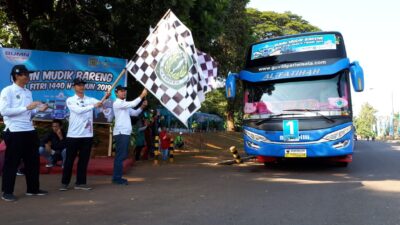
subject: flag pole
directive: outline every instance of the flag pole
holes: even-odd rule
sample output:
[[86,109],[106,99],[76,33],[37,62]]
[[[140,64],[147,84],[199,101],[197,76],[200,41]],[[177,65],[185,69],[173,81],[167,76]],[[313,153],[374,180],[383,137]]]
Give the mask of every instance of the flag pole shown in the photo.
[[[108,92],[112,93],[111,92],[111,91],[117,84],[122,77],[124,74],[125,76],[126,70],[126,68],[124,68],[115,80],[112,85],[108,90]],[[105,103],[104,102],[106,99],[106,95],[101,99],[101,103]]]
[[158,21],[157,26],[156,24],[155,28],[158,27],[158,26],[161,22],[162,19],[168,15],[171,11],[171,9],[168,9],[166,13],[161,17],[160,21]]
[[[126,68],[124,68],[120,73],[111,86],[108,90],[109,93],[111,93],[112,89],[116,86],[119,81],[123,76],[126,72]],[[108,156],[111,156],[112,148],[112,126],[110,123],[109,130],[109,139],[108,152]],[[106,99],[107,95],[104,95],[102,99],[101,98],[101,103],[105,103],[104,102]]]

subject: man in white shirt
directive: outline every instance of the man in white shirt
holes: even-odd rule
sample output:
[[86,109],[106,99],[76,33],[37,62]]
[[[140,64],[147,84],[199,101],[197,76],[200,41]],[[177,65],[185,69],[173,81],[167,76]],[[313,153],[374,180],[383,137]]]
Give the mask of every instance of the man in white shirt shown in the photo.
[[1,92],[0,99],[0,112],[3,117],[5,125],[3,136],[6,145],[5,160],[2,181],[2,190],[3,192],[2,199],[6,201],[14,201],[18,199],[13,195],[17,169],[22,158],[24,162],[27,190],[25,194],[29,196],[36,195],[45,195],[49,192],[39,189],[39,154],[37,150],[39,146],[39,139],[31,120],[33,114],[39,111],[46,111],[47,105],[37,101],[32,101],[32,92],[24,87],[29,81],[29,77],[30,71],[23,65],[15,65],[10,72],[13,80],[13,84],[4,88]]
[[115,116],[115,123],[113,131],[113,135],[116,145],[112,183],[116,184],[127,185],[128,183],[126,179],[122,178],[123,168],[123,160],[125,160],[128,154],[131,133],[132,131],[131,116],[138,116],[147,105],[147,100],[144,100],[139,108],[135,110],[136,109],[132,109],[137,106],[144,98],[147,94],[147,90],[145,88],[139,97],[132,101],[126,101],[126,88],[119,85],[115,88],[117,98],[113,104],[113,108]]
[[[67,141],[66,157],[64,165],[60,191],[67,191],[69,188],[69,184],[71,179],[73,166],[75,159],[79,151],[79,156],[76,181],[74,189],[83,190],[91,190],[92,188],[88,186],[86,181],[87,173],[87,168],[90,157],[90,153],[93,140],[93,109],[98,108],[102,106],[102,102],[94,98],[89,97],[84,94],[86,82],[79,78],[73,80],[75,95],[66,99],[66,103],[70,112],[69,123],[66,142]],[[110,94],[106,92],[106,98],[108,98]]]

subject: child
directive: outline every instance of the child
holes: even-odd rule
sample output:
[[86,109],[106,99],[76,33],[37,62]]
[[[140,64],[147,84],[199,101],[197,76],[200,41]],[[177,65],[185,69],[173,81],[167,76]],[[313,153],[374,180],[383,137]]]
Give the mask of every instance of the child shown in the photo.
[[165,126],[162,126],[162,128],[159,136],[160,140],[160,147],[162,155],[162,160],[166,161],[168,159],[169,153],[170,139],[170,135],[169,135]]

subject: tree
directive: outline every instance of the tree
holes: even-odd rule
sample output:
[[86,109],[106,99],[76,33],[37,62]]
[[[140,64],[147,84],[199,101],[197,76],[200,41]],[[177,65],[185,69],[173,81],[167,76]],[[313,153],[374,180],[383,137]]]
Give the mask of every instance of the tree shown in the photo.
[[0,46],[5,47],[13,48],[19,46],[18,41],[19,43],[21,38],[18,31],[18,30],[14,22],[8,20],[5,12],[0,10],[0,23],[4,25],[0,28]]
[[247,11],[252,30],[252,35],[255,40],[262,40],[268,38],[287,35],[291,35],[300,33],[321,31],[318,27],[311,25],[308,21],[304,20],[301,16],[294,14],[289,11],[284,13],[280,13],[269,11],[261,12],[250,7]]
[[361,110],[358,117],[355,119],[355,123],[356,133],[361,136],[364,137],[373,137],[376,135],[373,129],[374,125],[375,125],[377,120],[375,114],[378,111],[372,107],[369,103],[366,103],[362,105]]
[[[224,32],[219,36],[216,39],[211,45],[210,53],[211,53],[217,61],[219,66],[218,68],[220,77],[225,78],[229,71],[239,71],[244,65],[247,48],[252,41],[250,35],[250,25],[249,25],[245,7],[248,1],[236,0],[232,0],[230,5],[227,9],[227,14],[223,21],[224,26],[223,29]],[[235,126],[235,109],[241,109],[242,104],[240,83],[239,82],[237,90],[238,97],[233,101],[228,101],[220,111],[224,112],[222,116],[225,116],[227,121],[227,131],[233,131]],[[206,98],[210,97],[215,93],[209,93]],[[219,103],[210,101],[211,104],[215,105]]]
[[195,37],[196,45],[204,50],[209,50],[211,41],[218,37],[223,30],[223,22],[226,15],[226,8],[230,5],[230,0],[208,0],[198,1],[194,0],[166,1],[162,0],[148,1],[140,0],[136,1],[124,0],[38,0],[34,1],[28,0],[0,0],[0,10],[7,15],[8,21],[15,23],[21,36],[20,47],[29,49],[59,51],[129,58],[132,56],[148,35],[150,25],[154,27],[159,20],[168,9],[172,9],[177,16],[191,29]]

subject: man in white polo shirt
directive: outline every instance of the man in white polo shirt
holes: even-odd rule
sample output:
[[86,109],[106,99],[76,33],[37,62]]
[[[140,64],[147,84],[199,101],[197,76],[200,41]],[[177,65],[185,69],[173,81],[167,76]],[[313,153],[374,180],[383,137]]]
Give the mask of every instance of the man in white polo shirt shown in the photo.
[[145,88],[139,97],[132,101],[126,101],[126,88],[119,85],[115,89],[117,98],[113,104],[113,108],[115,116],[115,125],[113,131],[113,135],[116,145],[116,149],[114,163],[114,169],[113,174],[112,183],[116,184],[127,185],[128,183],[126,179],[122,178],[123,168],[123,160],[125,160],[128,154],[131,133],[132,131],[131,116],[138,116],[147,105],[147,101],[145,99],[137,110],[132,109],[137,106],[144,98],[147,94],[147,90]]
[[48,192],[39,189],[39,154],[37,150],[39,146],[39,139],[31,120],[32,115],[38,111],[46,111],[47,105],[37,101],[33,102],[31,91],[24,87],[29,81],[29,77],[30,71],[23,65],[15,65],[10,72],[13,80],[13,84],[4,88],[1,92],[0,99],[0,113],[2,114],[5,125],[3,136],[6,146],[5,159],[2,180],[2,190],[3,192],[2,199],[6,201],[14,201],[18,199],[13,195],[17,169],[22,157],[25,167],[25,173],[27,189],[26,195],[46,195]]
[[[68,129],[66,143],[67,141],[66,155],[61,184],[60,191],[67,191],[69,188],[69,184],[71,179],[74,161],[79,151],[79,156],[76,181],[74,189],[83,190],[91,190],[92,188],[88,186],[86,181],[87,173],[87,168],[90,157],[90,153],[93,140],[93,109],[102,106],[102,102],[94,98],[89,97],[84,94],[86,82],[79,78],[73,80],[75,95],[66,99],[66,103],[70,112]],[[108,98],[110,94],[106,92],[106,98]]]

